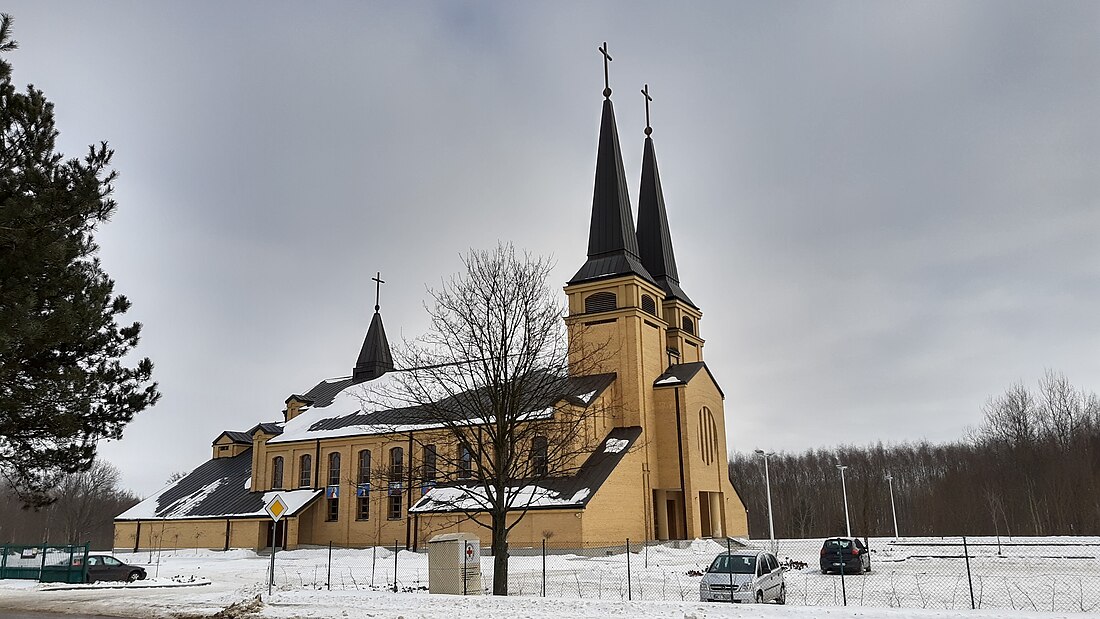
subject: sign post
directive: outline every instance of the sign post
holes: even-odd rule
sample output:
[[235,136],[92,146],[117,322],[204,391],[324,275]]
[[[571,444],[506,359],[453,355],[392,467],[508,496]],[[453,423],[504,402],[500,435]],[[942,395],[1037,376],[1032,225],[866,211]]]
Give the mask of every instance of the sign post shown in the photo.
[[268,593],[270,597],[274,580],[275,558],[277,548],[279,541],[277,534],[277,526],[280,519],[287,512],[288,507],[279,494],[276,494],[270,502],[265,506],[265,510],[272,519],[272,540],[271,557],[268,587]]

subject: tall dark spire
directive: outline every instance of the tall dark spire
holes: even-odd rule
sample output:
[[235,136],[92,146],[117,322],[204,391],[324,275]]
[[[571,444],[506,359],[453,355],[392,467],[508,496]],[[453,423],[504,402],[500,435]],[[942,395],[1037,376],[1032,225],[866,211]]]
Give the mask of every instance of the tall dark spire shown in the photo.
[[606,44],[599,50],[604,54],[605,76],[605,88],[595,176],[588,254],[588,260],[568,283],[628,274],[635,274],[653,280],[640,261],[639,254],[612,102],[610,98],[611,91],[607,79],[607,64],[611,59],[607,53]]
[[652,129],[649,124],[649,102],[652,101],[647,86],[642,92],[646,99],[647,120],[641,176],[637,238],[641,262],[669,298],[675,298],[695,307],[680,286],[661,185],[653,141],[651,137]]
[[389,371],[393,370],[392,358],[379,310],[380,285],[385,282],[380,279],[380,272],[371,280],[376,282],[376,297],[375,310],[356,364],[353,370],[352,379],[353,384],[374,380]]

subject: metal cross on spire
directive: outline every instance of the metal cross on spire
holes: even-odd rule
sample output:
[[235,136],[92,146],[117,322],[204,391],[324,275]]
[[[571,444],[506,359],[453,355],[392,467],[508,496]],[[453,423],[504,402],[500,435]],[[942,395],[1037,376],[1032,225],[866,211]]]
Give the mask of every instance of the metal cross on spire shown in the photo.
[[385,281],[380,279],[380,272],[377,272],[376,277],[371,279],[376,282],[376,299],[375,310],[377,313],[380,309],[379,301],[380,295],[380,285],[386,283]]
[[641,94],[645,97],[646,125],[644,132],[646,136],[652,135],[652,129],[650,125],[650,108],[649,103],[653,100],[648,91],[648,84],[645,84],[645,88],[641,90]]
[[605,87],[603,93],[606,98],[610,98],[612,91],[609,85],[609,63],[613,60],[609,54],[607,48],[607,44],[605,41],[602,47],[598,48],[604,57]]

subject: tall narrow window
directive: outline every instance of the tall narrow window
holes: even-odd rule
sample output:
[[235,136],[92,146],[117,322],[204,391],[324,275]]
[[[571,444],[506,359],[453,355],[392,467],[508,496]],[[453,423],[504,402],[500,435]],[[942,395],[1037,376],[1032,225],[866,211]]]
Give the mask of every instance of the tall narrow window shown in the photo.
[[532,472],[535,477],[545,477],[548,473],[548,442],[545,436],[537,436],[532,440],[531,461]]
[[340,485],[341,456],[339,452],[333,452],[329,454],[328,463],[328,486],[336,486]]
[[400,520],[402,512],[402,497],[400,493],[388,496],[388,512],[387,516],[389,520]]
[[463,479],[469,479],[472,475],[472,452],[464,445],[459,446],[458,471],[458,478]]
[[312,459],[310,454],[305,454],[300,457],[299,474],[299,487],[310,487],[312,478]]
[[390,481],[400,481],[403,479],[404,469],[404,453],[402,447],[395,447],[390,450]]
[[339,498],[329,498],[327,501],[327,505],[326,522],[336,522],[339,518]]
[[369,520],[370,514],[369,494],[366,496],[359,496],[357,499],[357,511],[356,520]]
[[360,450],[358,453],[358,475],[357,484],[365,484],[370,483],[371,467],[371,454],[370,450]]
[[272,462],[272,480],[271,485],[272,489],[283,489],[284,459],[282,456],[276,456]]
[[437,476],[437,456],[436,447],[434,444],[424,445],[423,462],[423,479],[426,481],[434,481]]

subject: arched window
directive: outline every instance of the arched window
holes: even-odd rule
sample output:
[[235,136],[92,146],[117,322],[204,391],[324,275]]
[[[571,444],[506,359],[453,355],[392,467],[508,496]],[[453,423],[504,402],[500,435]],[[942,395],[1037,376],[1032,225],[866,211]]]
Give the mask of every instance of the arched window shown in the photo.
[[647,294],[643,294],[641,298],[641,306],[643,311],[649,313],[653,315],[657,315],[656,308],[656,304],[655,299],[651,296]]
[[333,452],[329,454],[328,463],[328,486],[340,485],[341,456],[339,452]]
[[705,406],[699,410],[699,424],[700,454],[702,459],[705,464],[710,465],[716,458],[718,447],[718,438],[716,426],[713,416],[709,408]]
[[390,481],[402,481],[404,474],[404,455],[402,447],[395,447],[390,449]]
[[274,489],[283,489],[284,459],[282,456],[276,456],[272,462],[272,480],[271,487]]
[[310,454],[305,454],[300,457],[299,476],[299,487],[310,487],[312,478],[312,459]]
[[371,451],[365,449],[358,452],[358,477],[357,484],[363,484],[370,483],[371,467]]
[[690,334],[695,334],[695,326],[693,320],[689,317],[682,317],[682,330]]
[[464,445],[459,446],[458,469],[458,478],[463,479],[469,479],[472,475],[472,452]]
[[592,313],[603,312],[613,310],[617,308],[617,301],[615,293],[605,291],[592,294],[585,298],[585,313]]
[[548,473],[548,442],[546,437],[542,436],[537,436],[532,439],[531,458],[531,462],[532,472],[535,477],[545,477]]

